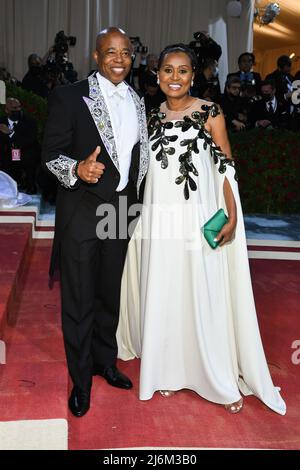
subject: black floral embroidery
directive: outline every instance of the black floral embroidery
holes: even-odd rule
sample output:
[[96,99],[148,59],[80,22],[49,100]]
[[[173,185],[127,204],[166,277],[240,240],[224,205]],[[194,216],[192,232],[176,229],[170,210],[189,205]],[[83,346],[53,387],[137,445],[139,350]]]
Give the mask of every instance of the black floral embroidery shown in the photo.
[[151,147],[153,151],[157,150],[160,146],[160,148],[156,156],[156,160],[161,162],[161,167],[164,169],[168,167],[168,155],[173,155],[175,152],[175,148],[170,146],[170,142],[174,142],[178,139],[178,135],[168,136],[165,135],[165,129],[173,129],[173,123],[171,122],[162,123],[161,121],[165,116],[165,114],[158,112],[157,117],[159,118],[151,123],[149,123],[149,130],[151,127],[152,134],[150,138],[150,142],[156,141]]
[[189,199],[189,189],[193,191],[197,191],[197,186],[195,181],[191,175],[198,176],[198,173],[193,163],[192,154],[199,154],[198,142],[200,138],[203,142],[203,150],[210,148],[210,152],[215,164],[219,164],[218,172],[225,173],[227,164],[234,167],[234,161],[228,158],[214,142],[210,134],[205,128],[205,124],[209,116],[216,117],[220,112],[219,107],[215,104],[210,106],[206,105],[202,106],[203,112],[198,111],[192,112],[192,118],[185,116],[182,121],[170,122],[161,122],[167,116],[158,109],[153,110],[151,114],[148,122],[150,142],[154,142],[151,147],[153,151],[159,149],[155,159],[161,162],[161,167],[164,169],[168,167],[168,156],[175,155],[175,148],[170,146],[170,142],[174,142],[178,139],[177,135],[166,136],[165,129],[180,128],[183,133],[188,131],[191,127],[199,131],[193,139],[185,139],[180,142],[181,146],[186,148],[184,152],[179,157],[179,171],[180,175],[175,180],[176,184],[180,184],[184,182],[184,195],[185,199]]

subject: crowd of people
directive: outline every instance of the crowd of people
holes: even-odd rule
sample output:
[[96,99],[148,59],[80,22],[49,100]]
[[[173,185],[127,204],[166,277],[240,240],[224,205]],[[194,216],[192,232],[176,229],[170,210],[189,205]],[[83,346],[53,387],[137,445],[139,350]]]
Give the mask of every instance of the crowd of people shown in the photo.
[[[238,132],[255,128],[272,129],[287,129],[298,132],[300,128],[300,106],[293,103],[292,99],[293,89],[293,81],[300,78],[300,70],[293,76],[291,75],[292,61],[287,55],[280,56],[277,61],[277,69],[262,79],[259,73],[252,70],[255,65],[255,57],[253,53],[245,52],[238,57],[238,71],[228,74],[222,94],[219,79],[218,62],[222,53],[221,47],[205,32],[194,33],[195,40],[188,45],[196,55],[197,61],[194,78],[190,91],[191,96],[214,102],[220,105],[224,113],[227,130],[231,132]],[[30,194],[35,194],[38,188],[42,190],[44,197],[54,203],[55,198],[56,184],[40,170],[40,148],[37,136],[37,127],[32,117],[24,113],[20,101],[11,96],[5,107],[5,117],[0,118],[0,169],[6,172],[16,180],[19,188]],[[33,52],[28,58],[28,69],[21,83],[13,79],[5,69],[0,69],[0,79],[13,83],[47,100],[56,87],[76,82],[78,78],[72,64],[66,59],[57,58],[54,44],[42,58]],[[128,74],[126,81],[137,91],[144,96],[147,115],[166,99],[157,81],[158,57],[154,54],[148,54],[143,52],[138,68]],[[19,150],[19,157],[12,151],[15,149]],[[90,76],[96,72],[91,70]]]

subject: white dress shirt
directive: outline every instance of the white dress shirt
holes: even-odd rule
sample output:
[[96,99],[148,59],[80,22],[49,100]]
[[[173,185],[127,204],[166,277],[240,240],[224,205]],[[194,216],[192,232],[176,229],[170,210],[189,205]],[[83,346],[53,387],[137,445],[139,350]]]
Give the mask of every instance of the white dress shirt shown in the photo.
[[18,121],[12,121],[12,120],[8,118],[8,127],[11,131],[10,135],[9,133],[9,138],[12,138],[15,132],[14,129],[14,125],[17,125],[18,123]]
[[116,86],[98,72],[97,75],[98,82],[104,97],[109,113],[111,119],[113,132],[115,140],[119,163],[120,173],[120,181],[116,190],[120,191],[124,189],[128,183],[131,160],[132,149],[139,140],[139,127],[136,108],[126,82],[122,82]]

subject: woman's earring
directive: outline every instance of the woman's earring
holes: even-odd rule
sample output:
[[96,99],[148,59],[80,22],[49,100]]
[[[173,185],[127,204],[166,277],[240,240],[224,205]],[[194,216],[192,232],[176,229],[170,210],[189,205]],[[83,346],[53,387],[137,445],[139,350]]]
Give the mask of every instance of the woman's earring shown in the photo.
[[194,81],[192,79],[191,83],[191,87],[195,86],[194,85]]
[[160,83],[159,76],[157,79],[157,83],[159,86]]

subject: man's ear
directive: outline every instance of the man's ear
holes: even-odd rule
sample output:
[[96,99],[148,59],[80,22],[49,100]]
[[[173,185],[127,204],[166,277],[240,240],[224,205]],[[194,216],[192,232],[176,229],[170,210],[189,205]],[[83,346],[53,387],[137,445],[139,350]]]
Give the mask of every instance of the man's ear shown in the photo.
[[96,63],[98,63],[98,52],[99,51],[95,50],[92,55],[93,55],[93,57]]

